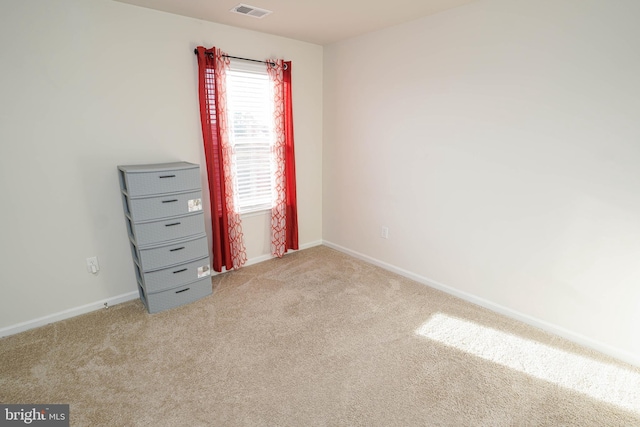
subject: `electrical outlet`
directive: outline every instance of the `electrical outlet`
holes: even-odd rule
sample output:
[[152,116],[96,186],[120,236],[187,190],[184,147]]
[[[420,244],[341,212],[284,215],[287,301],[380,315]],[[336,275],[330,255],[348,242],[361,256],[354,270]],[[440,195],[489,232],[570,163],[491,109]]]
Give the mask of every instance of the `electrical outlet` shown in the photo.
[[99,271],[99,266],[97,257],[91,257],[86,259],[87,269],[88,272],[93,274],[97,274]]
[[389,237],[389,228],[385,226],[383,226],[382,225],[380,234],[381,238],[388,239]]

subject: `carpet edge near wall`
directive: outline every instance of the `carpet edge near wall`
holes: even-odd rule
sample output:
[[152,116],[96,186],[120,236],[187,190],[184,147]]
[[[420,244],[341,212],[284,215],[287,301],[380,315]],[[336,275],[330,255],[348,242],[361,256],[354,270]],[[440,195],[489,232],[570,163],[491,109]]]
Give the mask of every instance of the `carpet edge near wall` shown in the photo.
[[[367,255],[326,240],[317,240],[299,246],[301,250],[323,245],[417,282],[505,316],[569,340],[574,343],[594,350],[629,364],[640,367],[640,356],[617,348],[545,321],[509,308],[438,282]],[[0,338],[23,332],[94,311],[133,300],[138,299],[138,292],[134,291],[129,293],[120,295],[58,312],[45,316],[5,327],[0,329]],[[260,263],[272,259],[272,255],[262,255],[248,260],[246,266]]]
[[568,340],[574,343],[596,351],[633,366],[640,367],[640,356],[624,350],[617,348],[551,323],[520,312],[450,286],[430,279],[399,267],[329,241],[323,240],[323,245],[366,262],[402,276],[421,284],[438,290],[507,317],[524,323]]
[[[68,319],[130,301],[137,299],[139,296],[138,290],[88,303],[81,306],[70,308],[43,316],[0,328],[0,338],[6,337],[30,330],[45,326],[49,324]],[[247,260],[245,266],[256,264],[275,258],[271,255],[267,254],[256,257]],[[323,240],[316,240],[300,245],[299,251],[323,245]]]

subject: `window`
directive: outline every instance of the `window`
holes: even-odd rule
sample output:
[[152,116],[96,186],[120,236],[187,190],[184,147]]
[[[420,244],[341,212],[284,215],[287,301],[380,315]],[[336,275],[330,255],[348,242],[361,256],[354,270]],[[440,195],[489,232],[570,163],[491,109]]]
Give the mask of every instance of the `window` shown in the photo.
[[248,213],[272,208],[272,180],[273,172],[272,147],[274,139],[273,99],[273,88],[268,76],[265,64],[233,60],[226,75],[229,142],[234,148],[233,164],[236,169],[235,204],[240,213]]

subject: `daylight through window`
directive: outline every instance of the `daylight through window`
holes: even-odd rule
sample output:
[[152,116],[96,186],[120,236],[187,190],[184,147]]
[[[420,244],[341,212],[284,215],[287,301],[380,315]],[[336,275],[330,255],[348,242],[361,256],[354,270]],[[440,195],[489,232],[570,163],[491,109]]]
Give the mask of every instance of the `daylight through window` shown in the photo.
[[266,65],[262,63],[254,63],[232,60],[226,79],[227,89],[227,108],[229,135],[229,141],[234,147],[233,167],[236,173],[235,203],[240,213],[246,213],[271,209],[272,205],[272,178],[273,174],[272,147],[274,139],[273,98],[272,85],[267,74]]

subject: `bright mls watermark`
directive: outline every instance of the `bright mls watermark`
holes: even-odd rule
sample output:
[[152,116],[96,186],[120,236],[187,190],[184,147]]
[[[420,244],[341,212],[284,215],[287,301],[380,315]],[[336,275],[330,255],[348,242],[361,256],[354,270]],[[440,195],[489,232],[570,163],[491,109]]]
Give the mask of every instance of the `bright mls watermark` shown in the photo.
[[0,404],[0,427],[19,426],[23,426],[27,425],[31,426],[48,427],[69,427],[69,404]]

